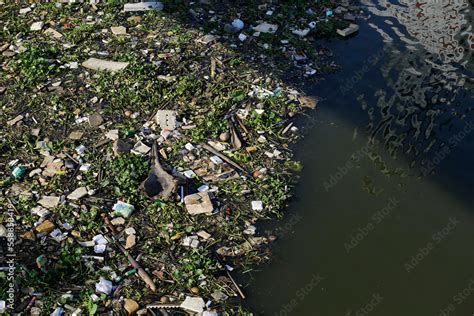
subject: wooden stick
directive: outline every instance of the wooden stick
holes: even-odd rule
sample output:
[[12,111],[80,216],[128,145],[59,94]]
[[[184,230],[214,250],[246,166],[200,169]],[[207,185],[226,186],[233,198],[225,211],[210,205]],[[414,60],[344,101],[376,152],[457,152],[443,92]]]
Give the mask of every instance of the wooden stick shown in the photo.
[[121,252],[126,255],[128,260],[132,266],[136,269],[138,274],[141,278],[148,286],[151,290],[152,292],[156,292],[156,286],[152,279],[148,274],[140,265],[129,253],[118,241],[115,237],[116,233],[116,230],[105,213],[101,214],[101,215],[107,225],[109,229],[112,233],[112,239]]
[[244,294],[243,293],[240,288],[230,274],[229,271],[226,271],[228,276],[237,290],[242,299],[245,299],[246,298]]
[[221,153],[213,147],[207,144],[202,144],[202,147],[206,150],[219,157],[226,162],[236,169],[237,169],[248,175],[250,175],[250,173],[238,164],[232,160],[232,159]]

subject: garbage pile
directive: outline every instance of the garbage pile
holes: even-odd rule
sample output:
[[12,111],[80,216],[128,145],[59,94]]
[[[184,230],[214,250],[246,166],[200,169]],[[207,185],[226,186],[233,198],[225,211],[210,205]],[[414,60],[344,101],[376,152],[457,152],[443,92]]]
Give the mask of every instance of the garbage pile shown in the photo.
[[[233,315],[246,313],[238,306],[245,293],[233,276],[269,259],[267,244],[275,240],[273,235],[258,231],[258,220],[281,217],[301,165],[293,160],[290,145],[302,135],[293,118],[305,108],[316,108],[317,97],[306,96],[284,83],[276,74],[290,68],[304,76],[312,76],[334,66],[327,50],[315,48],[308,43],[321,36],[350,33],[347,15],[356,10],[348,5],[299,4],[266,2],[234,8],[230,3],[204,0],[179,4],[154,2],[84,1],[62,0],[57,2],[22,4],[0,1],[0,109],[0,247],[0,307],[34,315],[91,315],[105,312],[139,314],[177,309],[193,315]],[[8,260],[16,262],[13,277],[9,279]]]

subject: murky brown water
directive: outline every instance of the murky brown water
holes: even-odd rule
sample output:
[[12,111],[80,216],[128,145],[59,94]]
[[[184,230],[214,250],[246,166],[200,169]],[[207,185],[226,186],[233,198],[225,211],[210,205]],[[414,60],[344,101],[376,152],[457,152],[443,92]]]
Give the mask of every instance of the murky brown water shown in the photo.
[[327,78],[325,82],[312,89],[325,100],[313,114],[314,122],[309,122],[308,137],[298,146],[297,153],[305,168],[286,222],[262,224],[261,229],[275,229],[280,237],[274,248],[274,260],[255,274],[246,291],[250,294],[246,304],[259,315],[417,315],[474,315],[474,137],[474,106],[473,16],[472,5],[462,0],[415,2],[365,1],[363,9],[370,18],[366,21],[358,20],[362,31],[350,41],[334,41],[328,44],[334,51],[336,60],[342,61],[342,71]]

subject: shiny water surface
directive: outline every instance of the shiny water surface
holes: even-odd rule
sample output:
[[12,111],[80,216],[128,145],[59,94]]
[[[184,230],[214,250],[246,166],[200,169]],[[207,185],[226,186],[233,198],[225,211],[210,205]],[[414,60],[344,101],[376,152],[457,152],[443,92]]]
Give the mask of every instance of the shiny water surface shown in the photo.
[[264,222],[259,229],[274,229],[280,237],[273,250],[275,258],[259,272],[252,273],[250,285],[244,290],[250,295],[245,304],[259,315],[374,315],[389,316],[412,315],[474,315],[474,114],[473,7],[467,0],[429,0],[423,3],[414,1],[364,1],[362,8],[367,19],[359,19],[360,31],[356,37],[346,41],[336,40],[325,44],[333,50],[335,59],[341,62],[342,70],[315,87],[309,87],[307,92],[324,98],[308,124],[308,135],[296,148],[297,158],[301,160],[305,168],[285,220],[277,224]]

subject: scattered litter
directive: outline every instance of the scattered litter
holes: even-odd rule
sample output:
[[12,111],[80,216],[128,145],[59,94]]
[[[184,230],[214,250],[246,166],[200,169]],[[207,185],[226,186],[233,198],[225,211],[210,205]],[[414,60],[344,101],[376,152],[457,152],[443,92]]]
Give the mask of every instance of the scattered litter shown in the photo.
[[[144,315],[150,299],[160,299],[152,308],[177,311],[208,316],[237,313],[233,297],[244,295],[229,272],[242,273],[242,260],[225,260],[245,257],[245,265],[260,261],[272,237],[258,236],[259,220],[275,215],[285,204],[298,163],[294,161],[290,145],[300,137],[296,116],[307,108],[315,108],[320,99],[303,95],[280,77],[283,71],[287,78],[308,77],[336,67],[329,50],[313,44],[320,38],[334,35],[335,26],[348,24],[361,14],[355,6],[314,2],[301,4],[301,10],[286,10],[282,1],[267,1],[229,8],[227,2],[215,7],[210,0],[184,2],[181,6],[193,21],[187,28],[166,14],[142,11],[163,9],[163,2],[126,1],[112,6],[101,0],[57,0],[53,5],[0,0],[6,15],[6,39],[0,46],[1,63],[8,77],[0,85],[0,95],[5,101],[3,135],[3,196],[9,198],[14,212],[17,254],[22,270],[18,276],[34,272],[58,286],[53,292],[41,282],[32,290],[17,283],[23,312],[34,315],[104,313]],[[8,235],[9,223],[0,223],[0,238]],[[171,13],[177,6],[170,4]]]

